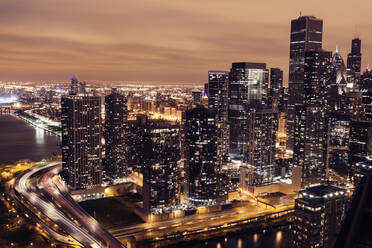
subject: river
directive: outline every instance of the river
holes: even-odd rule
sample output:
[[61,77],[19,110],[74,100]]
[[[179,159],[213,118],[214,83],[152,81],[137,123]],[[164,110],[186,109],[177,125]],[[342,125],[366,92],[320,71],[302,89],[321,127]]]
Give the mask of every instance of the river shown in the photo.
[[256,231],[247,231],[229,235],[225,236],[225,237],[209,239],[202,242],[197,242],[185,244],[177,247],[182,248],[287,248],[291,247],[289,233],[290,233],[289,226],[284,226],[282,227],[277,227],[272,229]]
[[14,163],[15,161],[27,159],[34,161],[39,161],[44,158],[48,158],[55,154],[60,154],[60,138],[39,128],[33,126],[13,115],[0,114],[0,165]]

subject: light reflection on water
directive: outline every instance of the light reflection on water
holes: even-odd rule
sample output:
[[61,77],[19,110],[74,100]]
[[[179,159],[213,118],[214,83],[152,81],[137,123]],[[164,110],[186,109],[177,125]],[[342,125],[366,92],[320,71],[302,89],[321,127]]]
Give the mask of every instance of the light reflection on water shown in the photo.
[[60,154],[60,147],[57,145],[60,144],[60,138],[39,128],[34,127],[17,117],[10,115],[0,115],[0,165],[13,163],[18,160],[29,159],[33,161],[38,161],[44,158],[48,158],[55,154]]
[[[254,231],[248,231],[240,233],[235,234],[231,234],[231,236],[227,236],[219,238],[212,238],[199,243],[196,241],[187,245],[182,245],[182,248],[291,248],[289,234],[290,231],[288,226],[283,226],[285,227],[280,227],[253,232]],[[173,247],[178,247],[176,246],[170,246]]]
[[39,128],[35,128],[35,137],[36,143],[40,145],[44,144],[45,131],[43,129]]

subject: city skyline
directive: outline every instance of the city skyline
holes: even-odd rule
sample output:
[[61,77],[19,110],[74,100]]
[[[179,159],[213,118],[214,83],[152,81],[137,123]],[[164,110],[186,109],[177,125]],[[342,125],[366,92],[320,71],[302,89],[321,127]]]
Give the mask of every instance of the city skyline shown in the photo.
[[87,80],[112,80],[169,83],[202,84],[208,80],[206,70],[228,70],[232,62],[251,61],[267,63],[267,67],[277,67],[284,70],[284,83],[288,82],[289,25],[287,20],[296,18],[300,15],[313,15],[324,20],[323,48],[333,52],[337,44],[345,62],[350,51],[352,38],[359,37],[362,41],[362,72],[368,63],[372,63],[372,56],[366,52],[372,49],[368,9],[371,3],[362,0],[353,2],[343,1],[336,3],[316,1],[309,3],[302,1],[295,2],[287,0],[279,3],[268,2],[250,3],[242,1],[231,3],[219,1],[205,1],[201,2],[191,1],[173,2],[169,1],[155,2],[151,1],[126,3],[122,2],[113,2],[109,4],[101,2],[67,2],[51,5],[44,4],[44,1],[34,1],[32,5],[20,1],[16,3],[1,2],[0,48],[0,80],[68,80],[73,73]]
[[[14,3],[0,3],[5,15],[0,17],[0,139],[0,218],[5,221],[0,227],[0,247],[89,247],[93,248],[178,247],[212,247],[239,248],[243,247],[348,248],[371,244],[370,208],[372,189],[372,67],[364,68],[370,59],[368,43],[372,37],[364,36],[358,31],[370,29],[369,4],[342,0],[332,5],[328,2],[312,1],[248,2],[237,0],[232,3],[206,0],[198,4],[195,0],[175,2],[169,0],[132,2],[66,1],[48,5],[42,0],[35,0],[30,6],[21,0]],[[2,77],[27,78],[6,81]],[[293,16],[294,9],[301,9]],[[283,14],[286,24],[282,26]]]

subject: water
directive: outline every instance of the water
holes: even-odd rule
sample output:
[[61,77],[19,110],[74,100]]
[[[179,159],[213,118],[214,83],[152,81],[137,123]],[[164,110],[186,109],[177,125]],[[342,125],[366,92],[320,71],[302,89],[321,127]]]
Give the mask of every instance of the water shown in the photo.
[[202,242],[186,244],[181,246],[183,248],[286,248],[291,247],[290,242],[289,231],[289,226],[285,226],[283,227],[279,227],[263,231],[249,232],[249,231],[236,234],[229,235],[225,237],[206,240]]
[[39,128],[37,128],[18,118],[12,115],[0,115],[0,165],[5,164],[9,164],[19,160],[28,159],[32,161],[39,161],[44,158],[48,158],[55,154],[60,154],[60,138]]

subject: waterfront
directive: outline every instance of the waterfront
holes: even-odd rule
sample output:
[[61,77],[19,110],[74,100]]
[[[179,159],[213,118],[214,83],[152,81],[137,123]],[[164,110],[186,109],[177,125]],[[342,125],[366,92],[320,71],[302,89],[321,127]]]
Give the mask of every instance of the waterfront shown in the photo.
[[20,160],[28,159],[32,161],[38,161],[44,158],[48,158],[55,154],[60,154],[60,137],[45,131],[42,129],[33,127],[33,126],[13,115],[0,115],[0,165],[13,163],[14,162]]
[[190,243],[180,246],[179,245],[176,247],[189,248],[286,248],[291,247],[289,233],[290,233],[289,226],[285,226],[266,230],[240,232],[242,233],[228,235],[224,237],[210,239],[200,242],[196,242]]
[[[59,137],[35,127],[23,120],[15,116],[9,115],[0,115],[0,164],[8,164],[21,159],[29,159],[33,161],[37,161],[51,156],[60,153],[60,149],[58,145],[60,141]],[[266,230],[265,232],[261,231],[251,232],[247,231],[231,235],[225,237],[209,239],[204,241],[191,242],[186,244],[180,244],[173,247],[198,248],[217,248],[221,247],[230,248],[257,247],[277,247],[275,248],[289,247],[289,231],[287,226],[282,228],[278,228]]]

